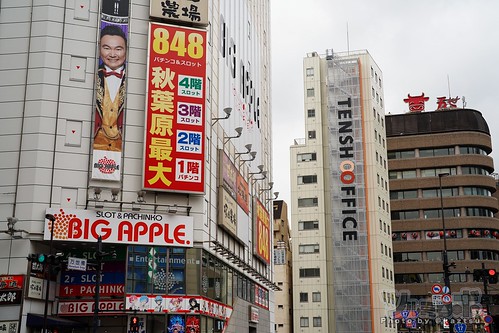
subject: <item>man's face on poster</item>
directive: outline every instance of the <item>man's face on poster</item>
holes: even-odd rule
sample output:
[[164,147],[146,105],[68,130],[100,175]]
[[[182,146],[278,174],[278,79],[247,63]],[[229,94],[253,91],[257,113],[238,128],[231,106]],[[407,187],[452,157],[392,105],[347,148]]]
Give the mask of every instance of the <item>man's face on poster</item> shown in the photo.
[[115,70],[119,68],[124,64],[126,57],[126,47],[125,40],[121,36],[115,35],[106,35],[101,38],[100,43],[100,56],[104,64],[112,70]]

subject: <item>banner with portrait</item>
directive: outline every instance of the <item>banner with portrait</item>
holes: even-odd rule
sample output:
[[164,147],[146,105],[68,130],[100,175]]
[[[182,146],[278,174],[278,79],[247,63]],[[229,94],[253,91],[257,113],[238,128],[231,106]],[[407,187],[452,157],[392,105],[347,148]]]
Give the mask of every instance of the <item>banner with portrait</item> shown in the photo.
[[95,79],[95,108],[93,132],[93,142],[92,179],[120,181],[124,123],[124,118],[126,95],[126,62],[129,15],[129,0],[102,0],[100,34],[98,43],[99,57],[98,67]]

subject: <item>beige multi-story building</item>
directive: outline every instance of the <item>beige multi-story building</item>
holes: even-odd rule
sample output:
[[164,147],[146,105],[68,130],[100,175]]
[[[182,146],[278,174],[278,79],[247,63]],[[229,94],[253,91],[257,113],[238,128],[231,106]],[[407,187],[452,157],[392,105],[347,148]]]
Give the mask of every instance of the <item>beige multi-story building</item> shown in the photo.
[[304,60],[303,70],[304,78],[305,120],[306,139],[296,141],[291,148],[291,204],[293,271],[293,313],[295,332],[395,332],[396,328],[390,320],[395,306],[395,296],[389,209],[388,171],[387,167],[383,96],[383,83],[381,70],[367,51],[340,53],[329,52],[324,56],[311,52]]
[[273,238],[274,254],[274,265],[275,281],[279,289],[275,293],[275,323],[276,333],[293,333],[293,317],[292,310],[293,306],[292,295],[292,263],[291,240],[291,232],[289,224],[287,203],[282,200],[275,200],[273,206],[274,228]]

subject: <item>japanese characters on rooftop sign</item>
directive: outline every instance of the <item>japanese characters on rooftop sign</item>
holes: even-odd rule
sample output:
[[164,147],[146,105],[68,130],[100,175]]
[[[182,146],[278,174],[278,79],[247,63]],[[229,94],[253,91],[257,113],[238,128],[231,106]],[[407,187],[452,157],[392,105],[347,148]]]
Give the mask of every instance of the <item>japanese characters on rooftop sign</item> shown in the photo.
[[[425,111],[425,104],[429,99],[429,97],[426,97],[423,92],[420,96],[412,96],[408,93],[408,97],[403,100],[405,102],[409,104],[409,112],[421,112]],[[457,102],[461,99],[458,97],[453,98],[449,98],[445,97],[437,97],[437,106],[436,110],[442,110],[457,109]],[[465,107],[464,96],[463,98],[463,107]]]
[[204,193],[204,171],[205,149],[204,145],[205,129],[205,96],[206,60],[205,46],[206,42],[206,31],[154,23],[150,23],[149,40],[149,52],[147,70],[146,119],[144,157],[143,185],[145,189],[191,193]]
[[176,22],[186,22],[204,26],[208,25],[208,0],[178,0],[174,1],[150,0],[150,17],[160,18]]
[[56,219],[53,225],[49,222],[45,224],[44,235],[44,240],[50,240],[52,230],[54,240],[77,241],[96,241],[100,235],[103,243],[121,243],[131,245],[141,245],[153,244],[160,246],[193,247],[193,218],[189,216],[152,214],[132,212],[100,211],[50,208],[46,210],[46,214],[53,214]]

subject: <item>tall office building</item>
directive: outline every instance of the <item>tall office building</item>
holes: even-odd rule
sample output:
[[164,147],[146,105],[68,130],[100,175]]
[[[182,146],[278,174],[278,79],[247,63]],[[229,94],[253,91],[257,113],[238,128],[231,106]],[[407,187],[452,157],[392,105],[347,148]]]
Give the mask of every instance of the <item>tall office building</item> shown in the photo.
[[396,332],[393,323],[385,318],[391,317],[395,304],[389,208],[388,173],[386,155],[382,72],[367,51],[340,53],[329,51],[324,57],[312,52],[304,60],[305,125],[306,139],[297,141],[291,147],[292,225],[294,325],[296,332]]
[[[421,112],[425,108],[404,114],[386,116],[386,130],[388,150],[392,228],[396,290],[400,293],[399,310],[415,310],[423,319],[437,319],[437,321],[420,321],[415,328],[434,331],[446,314],[445,303],[452,301],[454,318],[462,318],[472,325],[483,325],[487,309],[492,316],[498,314],[496,306],[497,285],[490,285],[498,280],[486,278],[487,293],[493,296],[490,303],[485,296],[484,283],[481,273],[482,268],[499,270],[499,236],[498,219],[494,216],[498,211],[498,201],[496,197],[496,181],[492,174],[494,170],[490,130],[480,111],[466,108],[457,108],[454,104],[453,108],[442,108],[432,112]],[[444,298],[445,268],[447,263],[451,298]]]
[[274,235],[273,239],[274,253],[275,281],[280,290],[275,292],[275,321],[276,333],[290,333],[294,332],[293,327],[293,315],[292,310],[293,306],[292,297],[292,263],[291,240],[291,232],[289,224],[287,203],[281,200],[276,200],[274,203],[273,218],[274,216]]
[[0,217],[0,293],[0,325],[12,332],[28,332],[40,330],[118,332],[273,332],[272,211],[269,188],[272,166],[271,151],[269,1],[227,1],[91,0],[65,1],[3,0],[0,4]]

